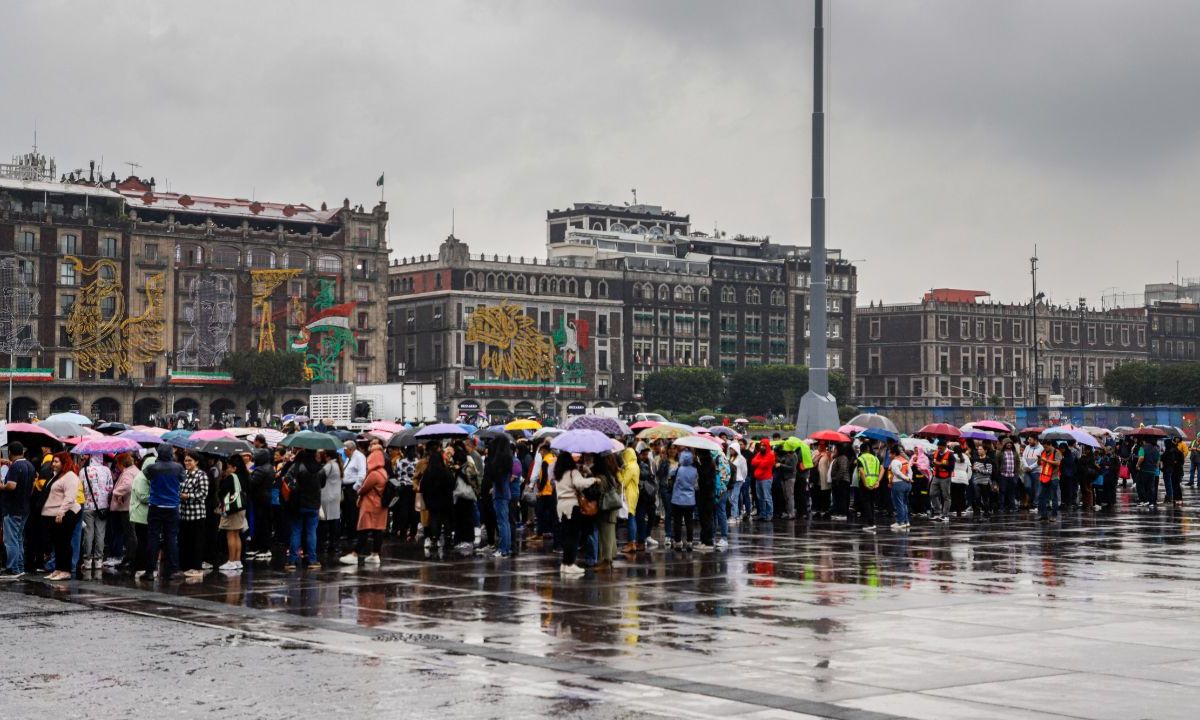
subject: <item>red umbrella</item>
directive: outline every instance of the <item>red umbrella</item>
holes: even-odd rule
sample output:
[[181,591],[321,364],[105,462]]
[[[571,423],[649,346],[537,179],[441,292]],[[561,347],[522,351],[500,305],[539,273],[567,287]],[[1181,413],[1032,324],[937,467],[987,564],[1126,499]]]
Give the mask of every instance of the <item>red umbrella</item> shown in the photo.
[[1023,436],[1031,435],[1038,436],[1046,430],[1046,427],[1032,426],[1031,427],[1027,427],[1019,431],[1018,435]]
[[952,425],[945,423],[932,423],[925,426],[915,433],[914,436],[919,437],[937,437],[953,439],[961,437],[961,431]]
[[1148,438],[1165,438],[1169,435],[1163,430],[1156,427],[1143,427],[1137,429],[1131,433],[1127,433],[1129,437]]
[[814,433],[809,437],[814,440],[835,443],[847,443],[851,442],[851,438],[843,433],[831,430],[823,430]]

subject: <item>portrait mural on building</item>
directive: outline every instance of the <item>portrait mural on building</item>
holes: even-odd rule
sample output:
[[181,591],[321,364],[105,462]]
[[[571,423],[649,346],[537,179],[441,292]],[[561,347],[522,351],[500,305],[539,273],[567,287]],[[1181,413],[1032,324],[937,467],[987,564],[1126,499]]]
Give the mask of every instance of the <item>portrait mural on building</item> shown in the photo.
[[71,352],[79,371],[102,373],[112,369],[121,374],[128,374],[133,364],[148,362],[165,351],[165,320],[164,305],[165,275],[161,273],[147,277],[143,290],[147,297],[147,308],[137,316],[126,317],[123,283],[120,278],[118,265],[113,260],[102,259],[87,267],[78,257],[66,256],[63,260],[72,266],[80,284],[80,291],[67,316],[66,331],[72,343]]
[[27,356],[37,351],[41,347],[33,335],[31,320],[36,311],[39,297],[37,291],[30,286],[21,270],[23,259],[16,256],[11,256],[0,259],[0,354],[5,355]]
[[188,305],[183,316],[191,330],[177,354],[176,364],[181,367],[217,368],[229,350],[229,340],[235,320],[234,287],[232,279],[224,275],[205,274],[192,279],[187,290]]
[[467,329],[466,341],[482,343],[485,347],[479,362],[481,368],[493,372],[497,377],[532,381],[554,379],[556,363],[554,346],[551,340],[538,331],[533,320],[516,306],[509,303],[503,303],[499,305],[481,308],[472,313]]

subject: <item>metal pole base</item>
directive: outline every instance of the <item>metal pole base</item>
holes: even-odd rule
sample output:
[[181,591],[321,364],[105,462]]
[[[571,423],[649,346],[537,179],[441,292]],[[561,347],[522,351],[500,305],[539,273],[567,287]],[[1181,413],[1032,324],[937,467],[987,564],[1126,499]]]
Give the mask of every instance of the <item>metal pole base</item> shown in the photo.
[[797,437],[805,438],[815,432],[822,430],[836,430],[841,424],[838,413],[838,406],[835,398],[831,394],[821,395],[809,390],[803,397],[801,401],[794,432]]

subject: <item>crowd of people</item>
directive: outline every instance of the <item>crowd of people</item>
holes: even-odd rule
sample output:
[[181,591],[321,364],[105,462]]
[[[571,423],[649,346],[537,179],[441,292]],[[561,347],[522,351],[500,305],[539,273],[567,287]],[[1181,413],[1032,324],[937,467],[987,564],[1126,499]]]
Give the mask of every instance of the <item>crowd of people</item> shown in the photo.
[[3,579],[41,572],[49,582],[113,571],[139,578],[202,578],[209,572],[240,573],[246,563],[281,562],[284,570],[317,569],[324,563],[378,566],[387,536],[437,559],[482,554],[503,560],[520,551],[558,553],[563,576],[581,576],[589,566],[604,571],[620,558],[660,549],[682,553],[719,551],[728,546],[731,528],[741,523],[817,518],[835,527],[872,533],[888,522],[892,531],[907,532],[914,522],[979,521],[1028,511],[1049,524],[1067,513],[1115,512],[1119,486],[1132,483],[1131,505],[1149,510],[1182,504],[1182,486],[1197,487],[1200,465],[1200,441],[1120,439],[1099,448],[1011,435],[994,441],[946,441],[907,450],[900,440],[802,443],[777,437],[692,447],[628,437],[607,453],[576,453],[552,450],[552,441],[494,434],[484,440],[468,437],[391,448],[378,438],[345,441],[338,451],[270,448],[262,435],[254,439],[252,452],[221,458],[163,444],[142,453],[83,457],[10,443],[0,465],[0,509],[5,551]]

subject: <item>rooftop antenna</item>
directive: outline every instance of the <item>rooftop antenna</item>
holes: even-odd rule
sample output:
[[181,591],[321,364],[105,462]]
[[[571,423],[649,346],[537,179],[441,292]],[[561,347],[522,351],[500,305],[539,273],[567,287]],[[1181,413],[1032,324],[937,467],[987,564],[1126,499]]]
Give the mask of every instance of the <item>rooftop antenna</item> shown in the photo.
[[454,236],[455,232],[456,220],[456,209],[452,207],[452,215],[451,232],[451,236]]
[[637,189],[632,187],[631,191],[633,199],[633,205],[637,205],[638,201],[637,200]]
[[136,176],[136,169],[137,169],[143,166],[136,162],[126,161],[122,162],[130,167],[130,176]]

